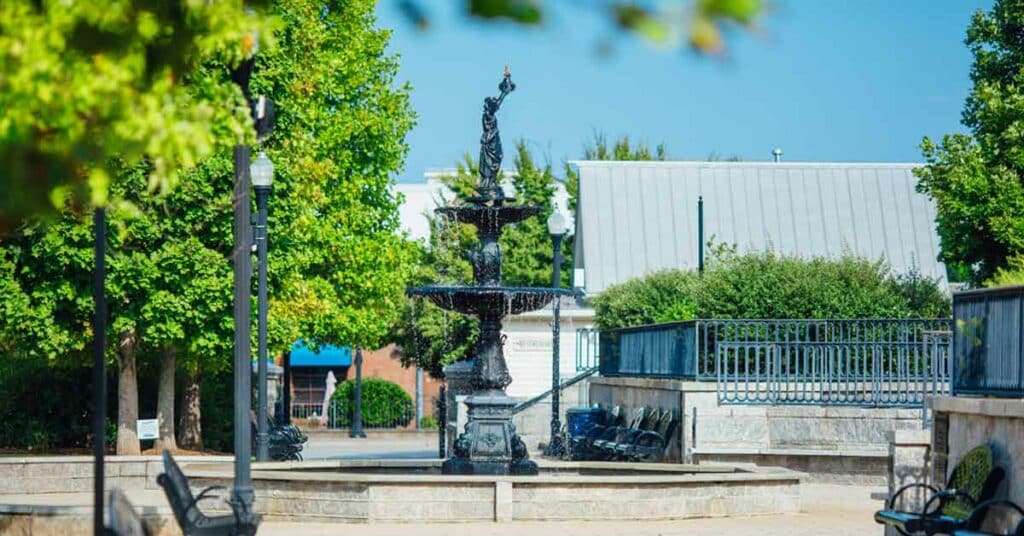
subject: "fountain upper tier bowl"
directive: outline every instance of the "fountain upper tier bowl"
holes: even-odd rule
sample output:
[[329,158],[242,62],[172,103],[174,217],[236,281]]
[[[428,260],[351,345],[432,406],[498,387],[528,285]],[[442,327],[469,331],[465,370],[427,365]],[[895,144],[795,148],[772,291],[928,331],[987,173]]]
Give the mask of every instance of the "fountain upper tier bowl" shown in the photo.
[[495,206],[479,205],[462,205],[437,208],[435,213],[456,221],[474,225],[482,232],[491,234],[496,232],[506,225],[520,222],[541,212],[543,208],[538,206],[528,205],[499,205]]
[[443,309],[471,315],[512,315],[540,309],[549,303],[556,296],[576,295],[576,290],[545,287],[459,286],[426,286],[408,288],[408,294],[412,296],[424,296]]

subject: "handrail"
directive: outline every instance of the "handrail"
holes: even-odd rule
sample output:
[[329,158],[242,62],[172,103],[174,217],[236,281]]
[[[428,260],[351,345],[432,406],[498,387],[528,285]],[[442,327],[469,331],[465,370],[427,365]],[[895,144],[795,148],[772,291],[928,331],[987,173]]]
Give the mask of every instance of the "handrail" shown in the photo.
[[[553,389],[549,389],[525,401],[516,404],[512,409],[514,415],[536,404],[552,394]],[[578,373],[574,376],[560,383],[559,390],[562,390],[577,383],[590,376],[596,373],[598,369],[590,369]]]

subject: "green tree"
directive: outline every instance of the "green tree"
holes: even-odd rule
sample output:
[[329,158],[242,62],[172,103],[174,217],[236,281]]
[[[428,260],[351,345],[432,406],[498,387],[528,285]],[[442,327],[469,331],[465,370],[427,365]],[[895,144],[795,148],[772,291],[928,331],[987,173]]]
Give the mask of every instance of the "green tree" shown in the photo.
[[[90,0],[67,3],[8,0],[0,6],[0,159],[5,165],[0,202],[0,231],[11,231],[23,216],[57,211],[67,203],[105,205],[109,186],[120,161],[135,164],[145,159],[149,162],[148,188],[172,186],[180,169],[190,167],[215,149],[216,135],[248,140],[245,107],[238,89],[224,76],[196,77],[197,66],[212,60],[233,66],[256,50],[255,36],[264,36],[264,45],[269,45],[273,19],[247,14],[240,2],[197,2],[181,0]],[[261,9],[266,1],[249,2],[251,8]],[[223,125],[223,130],[215,133],[210,124]]]
[[947,134],[938,144],[926,137],[921,145],[927,165],[915,171],[919,179],[918,190],[934,199],[937,206],[936,220],[941,246],[940,257],[950,268],[952,278],[980,284],[1006,265],[1008,258],[1024,253],[1024,220],[1020,216],[1024,208],[1024,64],[1024,50],[1018,37],[1019,29],[1024,23],[1024,2],[1017,0],[997,0],[989,12],[980,11],[975,14],[967,31],[966,43],[974,57],[971,75],[973,86],[967,97],[961,121],[971,134]]
[[[277,49],[260,55],[253,85],[280,105],[274,136],[262,143],[277,167],[270,209],[271,354],[286,350],[300,334],[311,341],[376,346],[397,315],[411,266],[411,251],[397,233],[397,201],[389,188],[406,152],[404,137],[413,121],[406,88],[393,86],[398,60],[386,53],[388,32],[374,28],[372,0],[326,3],[310,0],[293,0],[276,3],[273,14],[282,22]],[[231,277],[232,157],[225,147],[187,173],[178,188],[161,196],[145,188],[150,172],[144,165],[120,169],[114,176],[110,193],[135,207],[134,214],[112,214],[115,231],[109,239],[107,288],[111,318],[111,355],[119,362],[119,453],[137,452],[133,423],[138,414],[137,372],[141,360],[160,373],[158,412],[173,424],[173,379],[176,366],[186,371],[185,413],[179,434],[182,446],[198,447],[202,377],[224,371],[230,362],[232,333]],[[0,283],[29,296],[12,304],[19,314],[10,317],[30,326],[39,347],[20,346],[24,352],[64,359],[83,355],[91,335],[91,228],[87,219],[73,210],[65,210],[50,225],[28,224],[20,234],[4,241],[0,265]],[[173,447],[173,427],[163,427],[162,446]],[[0,319],[0,333],[8,332],[8,319]]]

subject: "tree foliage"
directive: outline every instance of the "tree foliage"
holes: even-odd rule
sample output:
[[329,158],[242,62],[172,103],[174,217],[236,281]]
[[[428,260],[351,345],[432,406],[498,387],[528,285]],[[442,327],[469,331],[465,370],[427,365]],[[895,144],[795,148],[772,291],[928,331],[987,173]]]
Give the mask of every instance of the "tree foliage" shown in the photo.
[[[389,189],[406,153],[404,138],[413,121],[406,88],[393,85],[398,59],[386,53],[388,32],[374,28],[372,0],[329,1],[291,0],[274,4],[274,15],[281,23],[276,48],[260,53],[253,81],[255,92],[269,95],[278,105],[278,120],[273,135],[261,144],[276,164],[274,190],[269,204],[271,321],[270,353],[285,351],[300,335],[312,341],[376,347],[398,314],[411,264],[410,249],[397,234],[397,200]],[[110,194],[131,204],[133,212],[113,212],[107,250],[111,356],[129,330],[137,336],[141,368],[154,369],[153,358],[169,347],[177,348],[181,366],[210,378],[229,367],[233,329],[231,248],[233,161],[230,149],[222,147],[185,175],[179,186],[166,194],[148,190],[152,165],[120,163],[112,177]],[[61,360],[83,358],[92,334],[91,270],[93,238],[90,221],[68,203],[47,226],[29,219],[16,234],[0,241],[0,287],[12,293],[2,307],[12,313],[0,319],[0,347],[22,356]],[[206,65],[207,70],[225,73],[226,66]]]
[[[207,61],[233,66],[256,50],[258,35],[269,46],[273,19],[244,11],[241,2],[197,2],[181,0],[129,0],[58,2],[11,0],[0,3],[0,156],[6,168],[0,183],[0,231],[10,230],[22,216],[53,212],[68,203],[105,205],[109,185],[122,161],[134,165],[145,159],[149,164],[148,189],[172,186],[180,170],[189,168],[213,151],[218,141],[247,140],[247,111],[240,93],[227,77],[198,68]],[[261,12],[266,2],[249,2],[249,7]],[[213,124],[224,127],[215,132]]]
[[945,135],[939,144],[925,137],[921,147],[928,165],[915,171],[919,178],[918,190],[934,199],[937,206],[936,221],[941,243],[941,258],[950,267],[953,278],[980,284],[1005,266],[1008,258],[1024,252],[1024,220],[1020,216],[1024,207],[1024,54],[1019,35],[1024,22],[1024,3],[1019,0],[997,0],[991,11],[975,13],[967,32],[966,43],[974,57],[971,75],[973,86],[966,100],[961,122],[971,133]]
[[597,325],[603,329],[704,318],[786,319],[791,318],[931,318],[949,316],[949,300],[936,281],[927,278],[916,272],[893,274],[885,263],[851,256],[835,259],[819,258],[805,259],[768,252],[737,254],[728,247],[716,247],[702,277],[694,271],[666,270],[609,287],[593,300]]
[[[691,0],[683,2],[666,2],[656,3],[634,0],[607,0],[586,4],[586,9],[598,9],[618,29],[647,43],[662,47],[677,48],[683,41],[699,53],[720,54],[725,51],[725,33],[730,27],[754,28],[765,9],[763,0]],[[501,20],[527,26],[543,25],[548,19],[548,9],[541,0],[464,0],[466,15],[483,20]],[[425,2],[418,0],[398,0],[399,4],[410,19],[422,30],[430,26],[429,12],[424,8]]]

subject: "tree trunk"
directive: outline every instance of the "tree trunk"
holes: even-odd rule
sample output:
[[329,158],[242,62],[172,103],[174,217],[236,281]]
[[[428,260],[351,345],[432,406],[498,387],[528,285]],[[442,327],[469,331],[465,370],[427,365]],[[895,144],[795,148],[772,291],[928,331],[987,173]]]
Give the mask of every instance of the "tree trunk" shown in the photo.
[[136,429],[139,411],[138,404],[138,392],[136,362],[136,353],[138,345],[138,337],[134,329],[129,329],[121,335],[117,351],[119,370],[118,393],[118,421],[116,451],[116,455],[140,455],[141,451]]
[[159,453],[165,450],[176,451],[177,447],[175,439],[175,421],[174,417],[175,387],[175,350],[172,346],[164,350],[159,377],[157,411],[157,416],[159,424],[159,437],[155,444],[155,449]]
[[201,429],[200,387],[201,381],[201,374],[197,367],[196,371],[187,373],[183,396],[180,426],[178,432],[178,442],[181,448],[199,451],[203,449]]

